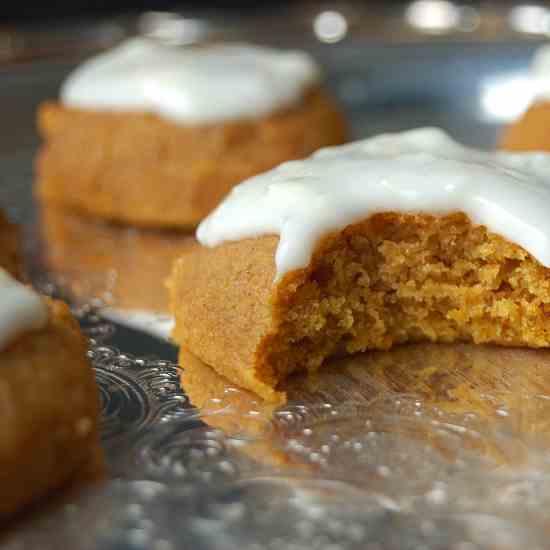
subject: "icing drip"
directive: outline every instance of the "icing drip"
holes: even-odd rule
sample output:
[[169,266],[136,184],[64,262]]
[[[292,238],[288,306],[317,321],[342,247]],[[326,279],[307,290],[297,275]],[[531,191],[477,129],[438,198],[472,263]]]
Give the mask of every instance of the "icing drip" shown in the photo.
[[523,247],[545,266],[550,268],[550,155],[542,153],[490,153],[463,147],[437,128],[422,128],[395,134],[387,134],[341,146],[322,149],[306,160],[287,162],[272,170],[254,177],[235,187],[217,209],[200,224],[196,236],[203,245],[213,247],[223,242],[269,234],[280,235],[276,256],[277,280],[289,271],[307,266],[316,244],[323,235],[361,220],[377,212],[389,211],[440,214],[462,211],[473,221]]
[[46,324],[48,317],[47,307],[38,294],[29,288],[15,280],[5,271],[0,268],[0,350],[2,350],[16,338],[25,332],[42,328]]

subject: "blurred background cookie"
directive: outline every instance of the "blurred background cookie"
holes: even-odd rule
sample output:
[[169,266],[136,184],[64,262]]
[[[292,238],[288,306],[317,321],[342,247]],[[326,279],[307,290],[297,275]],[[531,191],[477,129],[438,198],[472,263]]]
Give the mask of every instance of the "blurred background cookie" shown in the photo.
[[206,45],[202,47],[179,48],[136,37],[90,60],[75,70],[63,84],[59,102],[46,102],[39,109],[38,126],[44,142],[36,163],[36,193],[42,200],[107,219],[140,226],[167,227],[190,227],[198,224],[238,182],[283,162],[306,156],[320,147],[345,142],[348,133],[346,121],[333,100],[322,88],[320,68],[306,52],[279,50],[245,44]]
[[515,121],[505,128],[500,139],[500,148],[515,151],[550,151],[550,46],[544,45],[536,51],[530,67],[530,78],[532,82],[533,97],[525,112]]

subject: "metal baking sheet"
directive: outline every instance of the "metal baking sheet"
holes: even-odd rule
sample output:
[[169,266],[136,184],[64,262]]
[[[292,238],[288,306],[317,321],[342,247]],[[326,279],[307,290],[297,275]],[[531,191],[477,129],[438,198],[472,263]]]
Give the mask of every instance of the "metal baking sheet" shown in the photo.
[[[268,549],[452,549],[456,550],[548,548],[550,478],[548,445],[550,409],[550,358],[547,353],[466,346],[416,346],[382,354],[365,354],[327,367],[316,379],[295,379],[289,389],[290,403],[275,409],[228,385],[192,357],[178,368],[176,349],[162,339],[102,318],[88,303],[77,310],[92,341],[90,352],[101,391],[103,408],[102,433],[112,473],[102,484],[62,498],[18,522],[4,535],[3,547],[13,549],[66,547],[77,550]],[[519,114],[530,99],[528,64],[537,43],[529,41],[418,40],[401,44],[374,41],[358,32],[337,45],[320,44],[295,32],[287,42],[308,49],[324,64],[328,86],[344,105],[357,138],[424,125],[441,126],[462,143],[488,148],[495,145],[501,125]],[[0,135],[0,201],[13,218],[25,225],[37,283],[48,289],[38,259],[44,243],[36,237],[37,214],[31,199],[33,160],[39,142],[34,125],[36,108],[43,99],[55,98],[60,82],[81,56],[70,54],[0,66],[3,131]],[[262,41],[276,44],[279,39],[266,28]],[[180,388],[180,375],[188,383],[186,392]]]

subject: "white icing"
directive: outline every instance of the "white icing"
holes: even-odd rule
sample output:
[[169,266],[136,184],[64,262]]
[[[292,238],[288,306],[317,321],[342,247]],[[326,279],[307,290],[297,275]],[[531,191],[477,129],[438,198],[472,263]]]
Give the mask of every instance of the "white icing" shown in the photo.
[[61,88],[61,101],[68,106],[98,110],[137,111],[152,112],[180,123],[197,124],[262,116],[295,103],[301,98],[305,90],[319,79],[319,69],[311,57],[304,52],[279,50],[243,44],[232,44],[182,48],[159,43],[149,39],[134,38],[82,64],[67,79]]
[[536,99],[543,100],[550,100],[550,45],[540,47],[537,51],[536,51],[531,64],[530,75],[533,82],[533,91]]
[[268,172],[254,177],[235,187],[225,200],[199,226],[196,237],[205,246],[214,247],[223,242],[268,234],[280,235],[276,256],[277,280],[289,271],[306,266],[317,243],[322,236],[381,211],[420,212],[439,214],[461,211],[467,214],[474,223],[484,225],[490,230],[523,247],[545,266],[550,268],[550,155],[542,153],[490,153],[467,148],[455,142],[441,130],[434,128],[423,128],[396,134],[387,134],[341,146],[322,149],[306,160],[287,162]]
[[0,351],[20,335],[28,331],[40,329],[46,324],[48,317],[47,307],[38,294],[29,288],[13,279],[6,271],[0,269]]

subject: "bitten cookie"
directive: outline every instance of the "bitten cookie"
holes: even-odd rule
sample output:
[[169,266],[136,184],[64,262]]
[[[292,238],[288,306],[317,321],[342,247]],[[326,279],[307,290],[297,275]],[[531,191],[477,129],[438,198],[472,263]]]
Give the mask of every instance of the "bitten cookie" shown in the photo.
[[62,89],[60,102],[46,102],[39,109],[38,126],[44,142],[36,162],[36,194],[44,200],[103,218],[140,226],[169,227],[195,227],[238,182],[287,160],[305,157],[320,147],[343,143],[348,133],[346,121],[335,103],[321,87],[319,68],[305,52],[275,50],[247,45],[218,45],[181,49],[142,39],[133,39],[85,63],[69,76]]
[[550,347],[550,219],[546,213],[550,195],[550,155],[486,153],[462,147],[436,129],[421,129],[321,151],[306,161],[288,163],[239,185],[196,232],[202,245],[177,261],[169,285],[175,319],[173,339],[231,381],[268,399],[281,399],[280,386],[291,372],[316,369],[329,357],[372,349],[387,349],[396,344],[414,341],[495,343],[510,346]]

